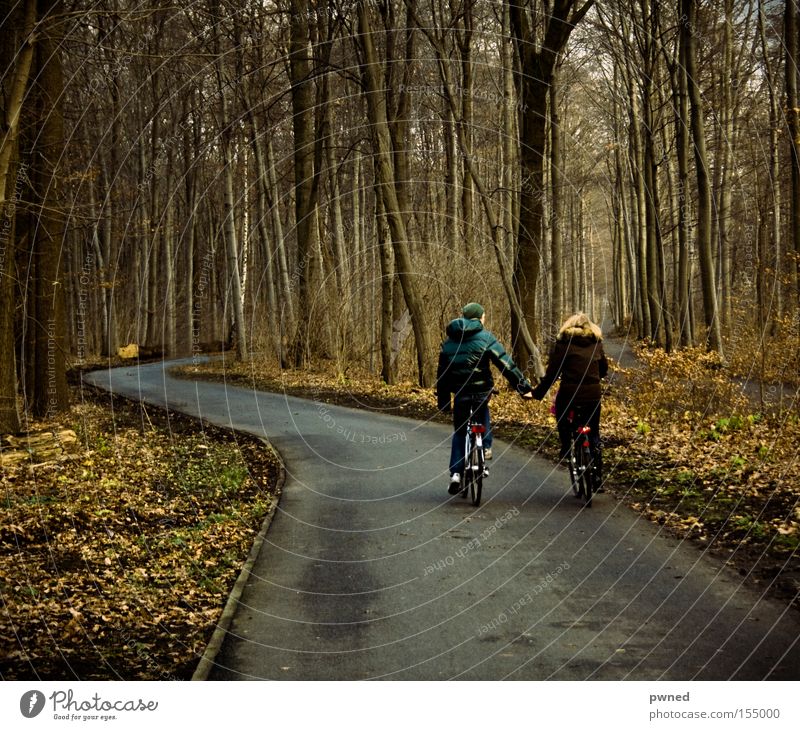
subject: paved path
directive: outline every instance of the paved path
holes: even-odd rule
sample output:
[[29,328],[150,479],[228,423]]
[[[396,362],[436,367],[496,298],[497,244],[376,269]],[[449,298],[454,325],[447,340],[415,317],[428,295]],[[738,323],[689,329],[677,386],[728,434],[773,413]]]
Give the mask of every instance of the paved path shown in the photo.
[[269,438],[282,455],[289,473],[281,504],[247,584],[211,678],[222,679],[604,679],[800,679],[799,615],[741,585],[740,579],[690,545],[676,541],[605,494],[597,497],[593,509],[584,511],[567,491],[566,472],[507,443],[497,442],[484,504],[478,509],[445,493],[450,429],[440,424],[422,423],[382,413],[353,410],[220,384],[173,380],[159,364],[94,373],[88,379],[115,392]]

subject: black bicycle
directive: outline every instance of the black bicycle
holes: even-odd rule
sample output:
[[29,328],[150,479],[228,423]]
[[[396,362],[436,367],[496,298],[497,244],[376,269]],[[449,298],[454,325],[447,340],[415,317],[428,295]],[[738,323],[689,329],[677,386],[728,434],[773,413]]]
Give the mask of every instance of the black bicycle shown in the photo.
[[461,495],[463,499],[469,495],[474,506],[479,506],[481,500],[483,479],[489,473],[485,466],[485,458],[483,440],[486,429],[484,423],[478,421],[475,417],[476,408],[481,402],[471,401],[469,417],[467,422],[464,464],[461,475]]
[[592,446],[590,439],[591,428],[580,420],[574,410],[570,410],[567,417],[571,429],[569,460],[570,477],[573,491],[575,497],[582,500],[586,507],[591,507],[593,494],[598,491],[598,487]]

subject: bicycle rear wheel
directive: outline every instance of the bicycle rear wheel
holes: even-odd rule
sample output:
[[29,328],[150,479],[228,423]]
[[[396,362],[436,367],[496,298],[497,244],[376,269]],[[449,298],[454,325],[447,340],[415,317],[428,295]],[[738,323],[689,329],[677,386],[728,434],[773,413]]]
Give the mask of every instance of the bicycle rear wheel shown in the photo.
[[481,500],[483,475],[482,450],[478,448],[474,443],[470,455],[468,471],[472,473],[470,484],[470,495],[473,506],[479,506]]
[[573,495],[577,498],[582,498],[582,483],[580,477],[580,469],[578,459],[579,448],[575,442],[575,438],[573,437],[568,458],[569,460],[568,467]]
[[579,451],[579,466],[582,498],[586,507],[591,507],[593,494],[595,490],[591,451],[588,445],[583,445]]

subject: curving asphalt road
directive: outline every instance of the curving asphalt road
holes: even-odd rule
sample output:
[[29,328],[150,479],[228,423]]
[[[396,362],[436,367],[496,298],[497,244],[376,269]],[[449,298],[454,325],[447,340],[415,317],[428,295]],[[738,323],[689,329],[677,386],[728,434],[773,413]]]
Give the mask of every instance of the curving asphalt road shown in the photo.
[[566,471],[499,440],[480,509],[446,493],[450,430],[445,425],[419,422],[372,411],[360,411],[226,385],[171,379],[161,363],[92,373],[86,380],[117,393],[268,438],[286,462],[287,478],[281,504],[253,568],[211,675],[211,679],[405,679],[646,680],[800,679],[800,616],[743,585],[740,578],[694,547],[664,535],[652,524],[602,494],[591,510],[582,510],[567,490]]

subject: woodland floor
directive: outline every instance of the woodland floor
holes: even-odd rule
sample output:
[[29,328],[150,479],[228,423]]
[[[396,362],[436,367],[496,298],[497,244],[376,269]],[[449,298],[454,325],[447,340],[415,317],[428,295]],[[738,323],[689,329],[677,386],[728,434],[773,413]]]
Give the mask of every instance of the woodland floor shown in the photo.
[[60,461],[2,469],[2,519],[0,538],[0,678],[8,680],[99,679],[154,680],[190,680],[266,514],[277,500],[278,466],[273,453],[258,439],[226,431],[191,419],[90,391],[74,391],[76,405],[57,423],[30,424],[36,431],[58,426],[75,430],[81,447]]

